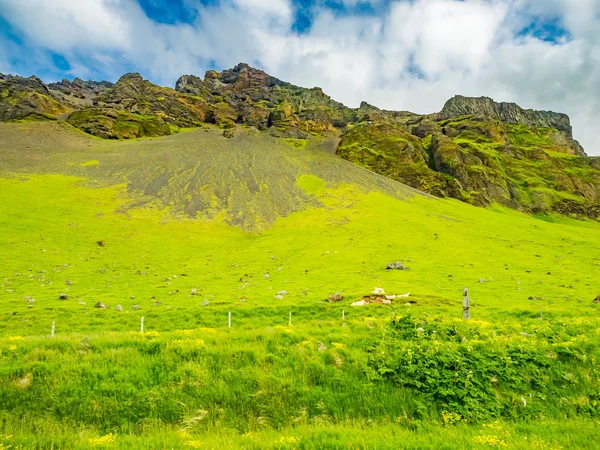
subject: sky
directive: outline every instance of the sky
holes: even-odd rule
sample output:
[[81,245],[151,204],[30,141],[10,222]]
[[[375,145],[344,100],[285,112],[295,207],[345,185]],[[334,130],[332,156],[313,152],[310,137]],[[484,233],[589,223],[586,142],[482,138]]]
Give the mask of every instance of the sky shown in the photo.
[[135,71],[157,84],[171,87],[182,74],[202,75],[209,69],[223,70],[243,61],[283,80],[305,87],[319,86],[334,99],[356,108],[363,100],[380,108],[427,113],[439,111],[446,100],[455,95],[488,96],[498,101],[517,102],[521,107],[564,112],[571,117],[575,136],[590,155],[600,155],[600,0],[0,0],[0,72],[28,76],[34,74],[47,81],[75,78],[116,81],[123,73]]

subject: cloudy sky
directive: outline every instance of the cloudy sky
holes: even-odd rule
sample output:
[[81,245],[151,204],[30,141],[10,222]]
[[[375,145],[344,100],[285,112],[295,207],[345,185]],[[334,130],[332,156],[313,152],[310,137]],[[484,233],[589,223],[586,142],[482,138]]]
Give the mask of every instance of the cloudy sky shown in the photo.
[[454,95],[489,96],[498,101],[514,101],[524,107],[565,112],[571,116],[575,135],[590,154],[600,155],[600,0],[173,0],[0,0],[0,72],[28,76],[34,73],[47,81],[74,77],[115,80],[123,73],[136,71],[157,84],[172,86],[180,75],[190,73],[201,75],[208,69],[227,69],[239,62],[248,63],[282,79],[305,87],[320,86],[332,97],[352,107],[364,100],[383,108],[427,113],[439,111],[447,99]]

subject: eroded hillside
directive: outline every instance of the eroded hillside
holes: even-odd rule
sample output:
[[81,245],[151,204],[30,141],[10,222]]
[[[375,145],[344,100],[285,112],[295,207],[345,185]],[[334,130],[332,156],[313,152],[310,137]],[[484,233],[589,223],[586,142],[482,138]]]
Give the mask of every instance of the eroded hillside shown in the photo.
[[[241,133],[295,139],[303,142],[342,139],[336,151],[338,156],[370,170],[438,197],[452,197],[479,207],[497,203],[534,214],[556,212],[578,218],[597,220],[600,215],[600,160],[586,156],[584,150],[573,137],[570,120],[565,114],[543,111],[526,110],[513,103],[497,103],[488,98],[454,97],[448,101],[441,112],[429,115],[419,115],[407,112],[382,110],[363,102],[358,109],[349,108],[333,100],[319,88],[302,88],[280,80],[245,64],[221,72],[208,71],[202,79],[193,75],[181,76],[174,89],[157,86],[136,74],[125,74],[115,83],[74,80],[46,85],[36,77],[26,78],[0,75],[0,121],[19,121],[63,119],[73,126],[101,138],[124,139],[170,135],[192,127],[215,125],[229,138]],[[216,141],[215,148],[219,153],[228,148],[227,141]],[[198,209],[207,202],[197,201]]]

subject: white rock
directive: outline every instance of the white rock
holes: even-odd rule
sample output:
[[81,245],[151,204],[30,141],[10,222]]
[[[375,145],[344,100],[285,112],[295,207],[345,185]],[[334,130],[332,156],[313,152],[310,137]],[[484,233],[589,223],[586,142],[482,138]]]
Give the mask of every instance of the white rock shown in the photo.
[[362,306],[366,305],[366,301],[362,300],[354,302],[350,305],[353,306]]
[[276,295],[275,298],[279,300],[283,299],[285,297],[282,295]]
[[385,296],[386,300],[394,300],[396,297],[396,295],[387,295]]
[[392,303],[392,301],[390,300],[384,299],[383,301],[382,299],[382,304],[385,305],[391,305]]
[[407,294],[397,295],[398,298],[408,298],[410,295],[410,293],[405,293]]
[[374,290],[371,295],[385,295],[385,293],[384,289],[376,287],[375,286]]

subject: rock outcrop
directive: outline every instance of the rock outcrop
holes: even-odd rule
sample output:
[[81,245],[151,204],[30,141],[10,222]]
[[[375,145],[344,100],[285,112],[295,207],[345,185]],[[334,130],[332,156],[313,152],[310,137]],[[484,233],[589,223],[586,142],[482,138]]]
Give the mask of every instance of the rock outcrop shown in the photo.
[[473,98],[457,96],[447,101],[441,112],[429,115],[419,115],[404,111],[386,111],[364,102],[355,110],[333,100],[319,88],[305,88],[292,85],[246,64],[239,64],[233,68],[219,72],[210,69],[203,77],[184,75],[178,80],[174,89],[157,86],[136,73],[125,74],[116,83],[76,80],[47,84],[35,77],[26,78],[0,74],[0,121],[46,120],[60,118],[86,132],[103,138],[118,139],[169,135],[185,128],[212,124],[222,128],[224,137],[232,138],[244,126],[252,135],[262,130],[277,138],[308,139],[316,135],[340,136],[341,140],[336,151],[339,156],[363,167],[438,197],[452,197],[481,207],[497,203],[534,214],[558,213],[597,220],[600,216],[600,158],[588,158],[573,136],[569,117],[565,114],[524,109],[513,103],[498,103],[487,97]]

